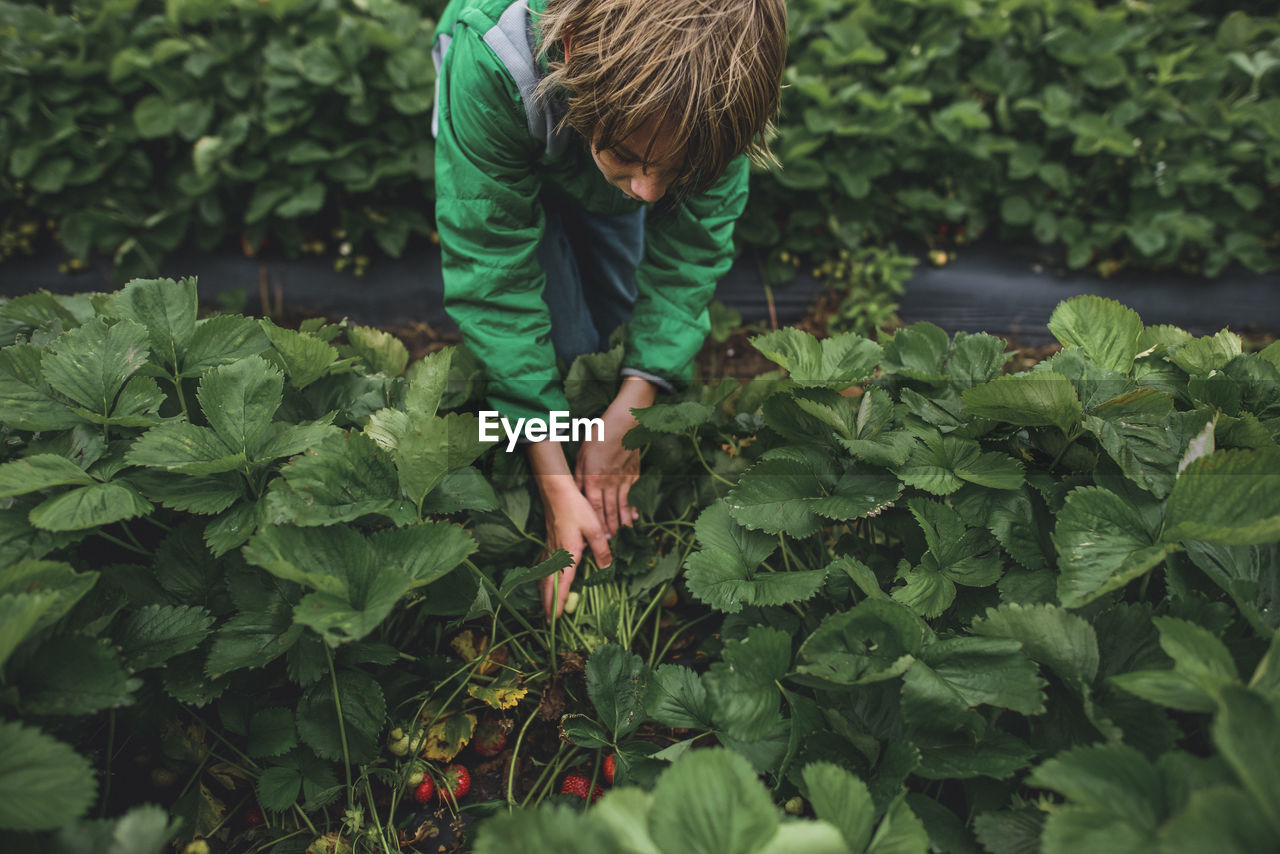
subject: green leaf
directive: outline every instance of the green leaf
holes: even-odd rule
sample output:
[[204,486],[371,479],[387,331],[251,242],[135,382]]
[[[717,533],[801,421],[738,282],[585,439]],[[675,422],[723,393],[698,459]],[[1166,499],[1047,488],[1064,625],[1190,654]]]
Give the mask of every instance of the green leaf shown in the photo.
[[329,373],[331,367],[338,358],[337,350],[322,339],[312,334],[280,328],[266,318],[259,320],[262,330],[270,341],[276,356],[282,365],[291,385],[295,388],[302,389]]
[[[998,730],[989,730],[977,741],[969,731],[944,734],[935,731],[919,733],[912,738],[920,750],[920,764],[913,773],[926,779],[943,780],[969,779],[984,776],[999,780],[1007,779],[1031,763],[1037,752],[1024,742],[1009,734]],[[963,728],[968,722],[962,712],[953,722]]]
[[96,639],[81,635],[62,635],[45,640],[17,674],[10,674],[13,682],[22,685],[22,707],[24,714],[47,715],[84,715],[110,708],[116,708],[132,704],[133,694],[141,685],[141,680],[129,678],[113,648]]
[[793,382],[802,387],[826,387],[841,389],[853,384],[863,382],[871,377],[882,352],[880,345],[855,333],[845,333],[819,341],[808,333],[788,327],[751,339],[752,345],[768,358],[788,371]]
[[697,673],[687,667],[671,664],[662,664],[654,671],[652,687],[646,707],[647,715],[662,724],[673,728],[710,730],[713,725],[707,692]]
[[713,748],[688,752],[660,777],[653,791],[653,803],[649,820],[649,834],[660,851],[690,854],[752,854],[774,835],[778,826],[778,818],[768,794],[745,759],[725,749]]
[[207,675],[215,679],[237,669],[264,667],[295,644],[305,629],[293,622],[292,607],[278,599],[267,601],[261,610],[246,611],[231,618],[218,629],[205,668]]
[[1010,709],[1025,715],[1035,715],[1044,712],[1044,689],[1047,683],[1037,675],[1037,666],[1023,653],[1019,642],[1001,638],[957,637],[928,644],[905,676],[902,699],[903,719],[920,727],[946,728],[957,723],[963,725],[969,710],[981,705]]
[[634,413],[639,424],[646,429],[661,433],[679,433],[700,427],[714,417],[716,408],[697,401],[684,401],[676,404],[655,404]]
[[1167,543],[1189,540],[1235,545],[1262,544],[1280,540],[1280,450],[1269,448],[1258,450],[1222,450],[1196,459],[1179,474],[1166,504],[1165,531],[1161,539]]
[[178,830],[181,819],[170,821],[168,812],[157,804],[131,807],[123,816],[113,820],[82,820],[64,824],[53,838],[53,850],[60,854],[81,854],[90,850],[95,854],[160,854],[168,848],[168,843]]
[[52,454],[38,454],[0,465],[0,498],[7,498],[62,485],[90,485],[95,483],[94,479],[78,466],[66,458]]
[[[1105,832],[1119,830],[1118,840],[1152,834],[1163,816],[1163,785],[1158,772],[1137,750],[1124,744],[1076,748],[1059,754],[1034,770],[1026,782],[1030,785],[1052,790],[1068,798],[1073,806],[1087,809],[1051,813],[1045,832],[1045,841],[1061,845],[1067,838],[1083,842],[1079,834],[1105,841]],[[1099,819],[1099,826],[1093,831],[1078,826],[1088,817]],[[1128,827],[1116,827],[1113,819]]]
[[875,809],[865,783],[843,768],[827,762],[817,762],[805,765],[802,774],[814,811],[818,818],[830,822],[838,828],[848,849],[853,852],[863,852],[871,838],[875,816]]
[[964,391],[962,395],[965,411],[975,416],[994,419],[1021,426],[1057,426],[1065,436],[1070,436],[1079,428],[1083,410],[1075,389],[1067,378],[1053,371],[1043,371],[1035,373],[1004,376]]
[[258,322],[252,319],[229,315],[216,315],[197,322],[182,362],[182,377],[197,377],[207,369],[236,362],[261,353],[272,345]]
[[1118,674],[1110,677],[1110,681],[1122,689],[1151,703],[1183,711],[1206,713],[1217,710],[1217,702],[1199,686],[1186,676],[1173,670],[1151,670],[1147,669]]
[[[254,758],[279,756],[293,749],[298,744],[293,711],[285,708],[268,708],[255,712],[249,723],[247,751]],[[267,806],[270,809],[281,809]]]
[[49,622],[48,616],[57,606],[59,598],[55,592],[41,592],[37,593],[8,593],[0,594],[0,668],[21,642],[34,633],[40,624]]
[[743,640],[726,640],[723,652],[723,661],[713,663],[703,680],[711,701],[712,717],[722,737],[745,743],[759,742],[769,736],[781,722],[779,707],[781,696],[776,684],[786,673],[790,660],[790,637],[784,632],[764,626],[754,626]]
[[47,499],[32,510],[29,517],[33,525],[44,530],[57,531],[83,530],[149,514],[155,508],[127,482],[113,482],[81,487]]
[[500,589],[500,596],[506,597],[519,586],[548,577],[572,564],[572,556],[564,549],[558,549],[546,559],[532,567],[522,567],[511,570],[503,579]]
[[848,849],[838,829],[832,825],[820,820],[792,822],[781,824],[774,835],[763,848],[759,849],[759,854],[790,854],[801,850],[807,854],[847,854]]
[[292,808],[301,792],[303,779],[300,771],[294,768],[281,766],[273,766],[262,772],[255,784],[255,791],[260,805],[265,809],[275,812],[283,812]]
[[1275,760],[1280,754],[1280,703],[1265,700],[1257,694],[1236,686],[1227,686],[1222,692],[1220,710],[1213,723],[1211,731],[1214,743],[1240,780],[1245,790],[1251,794],[1257,807],[1270,823],[1273,833],[1280,833],[1280,764]]
[[562,737],[575,746],[587,749],[596,749],[608,746],[611,742],[611,735],[602,725],[585,715],[579,714],[564,715],[560,722],[560,730]]
[[160,95],[148,95],[139,101],[133,111],[134,123],[140,136],[145,139],[152,139],[167,136],[174,132],[176,125],[176,114],[173,106]]
[[204,608],[191,606],[167,606],[152,604],[131,613],[113,635],[114,642],[120,646],[125,664],[135,671],[157,666],[173,657],[194,649],[207,637],[214,619]]
[[1008,604],[995,608],[988,608],[984,616],[974,621],[970,630],[978,636],[1010,638],[1022,644],[1023,651],[1030,659],[1050,668],[1063,680],[1078,687],[1091,685],[1096,677],[1099,665],[1099,654],[1096,633],[1088,621],[1055,605],[1047,604],[1027,606]]
[[347,329],[347,338],[356,354],[375,372],[380,372],[396,378],[404,373],[409,359],[408,349],[400,340],[390,333],[380,329],[352,324]]
[[4,406],[4,423],[11,428],[34,431],[70,429],[81,422],[64,403],[54,399],[51,386],[44,379],[41,367],[41,358],[45,351],[42,347],[26,344],[16,344],[0,350],[0,400]]
[[1130,373],[1136,355],[1141,352],[1138,342],[1144,328],[1140,317],[1131,309],[1113,300],[1093,295],[1081,295],[1060,303],[1051,316],[1048,326],[1051,332],[1066,348],[1079,347],[1093,360],[1105,368],[1123,373]]
[[564,391],[572,413],[579,417],[588,417],[597,415],[605,410],[615,397],[624,355],[624,347],[619,344],[604,352],[583,354],[574,359],[565,378]]
[[1159,565],[1175,547],[1156,544],[1137,509],[1118,495],[1100,487],[1079,487],[1069,494],[1052,536],[1059,558],[1058,596],[1063,605],[1069,608],[1081,606],[1112,590],[1120,588]]
[[174,510],[201,515],[215,515],[225,510],[245,496],[246,484],[242,477],[224,474],[205,476],[174,474],[164,471],[139,471],[129,473],[129,481],[149,500]]
[[894,678],[906,671],[922,648],[929,631],[928,627],[906,607],[883,599],[868,599],[850,610],[829,615],[800,647],[796,671],[805,683],[821,686],[867,684]]
[[393,456],[403,489],[415,504],[420,504],[446,473],[469,465],[487,449],[488,445],[479,440],[478,420],[472,413],[449,413],[443,417],[411,413],[404,433],[399,436]]
[[1215,786],[1193,791],[1184,809],[1164,824],[1159,830],[1160,850],[1169,854],[1198,854],[1209,850],[1219,854],[1245,854],[1276,849],[1280,844],[1280,833],[1268,825],[1265,815],[1261,814],[1252,798],[1236,787]]
[[[610,808],[617,798],[643,794],[631,789],[621,789],[611,793],[594,808],[591,815],[574,808],[551,804],[535,809],[499,812],[491,818],[479,823],[475,843],[476,854],[508,854],[519,851],[554,852],[566,854],[590,854],[594,852],[617,851],[621,854],[656,854],[656,849],[639,847],[630,834],[620,839],[607,823],[597,818],[600,810]],[[620,847],[629,843],[637,845],[635,849]],[[639,820],[629,816],[632,821]]]
[[376,628],[400,599],[413,585],[413,581],[399,561],[385,559],[374,542],[347,525],[310,529],[287,526],[270,526],[262,529],[251,537],[244,550],[246,560],[285,580],[292,581],[317,592],[305,596],[294,610],[294,620],[321,633],[331,645],[364,637]]
[[1026,807],[1021,809],[982,813],[976,816],[973,822],[976,836],[986,851],[1002,854],[1038,854],[1045,813],[1036,808]]
[[884,818],[878,827],[867,849],[867,854],[925,854],[929,849],[929,838],[924,826],[907,805],[905,799],[899,795],[889,807]]
[[994,489],[1017,489],[1023,484],[1023,468],[1021,463],[1003,454],[991,452],[983,453],[976,441],[933,431],[922,436],[907,462],[895,472],[906,483],[937,495],[947,495],[959,489],[965,481]]
[[1171,360],[1191,376],[1207,376],[1214,371],[1221,370],[1233,359],[1242,354],[1242,339],[1236,334],[1225,329],[1212,336],[1205,336],[1184,342],[1171,349]]
[[16,722],[0,722],[0,827],[8,831],[29,831],[52,830],[78,818],[86,813],[95,800],[97,786],[92,767],[87,759],[75,752],[70,746],[47,735],[35,728]]
[[[379,683],[369,675],[357,671],[343,670],[337,673],[337,694],[341,706],[349,758],[352,763],[367,763],[378,755],[380,744],[379,738],[386,716],[386,702]],[[296,722],[299,735],[321,758],[336,761],[344,759],[343,738],[339,728],[333,687],[327,679],[307,690],[298,703]]]
[[587,661],[587,690],[601,721],[613,736],[615,742],[633,731],[643,722],[645,709],[650,692],[651,673],[640,656],[632,654],[615,644],[609,643],[596,648]]
[[195,278],[185,278],[176,282],[171,279],[134,279],[113,300],[114,310],[121,316],[147,327],[152,352],[171,370],[176,372],[181,365],[185,352],[195,333],[197,308],[197,287]]
[[1011,357],[1012,353],[1005,354],[1006,344],[1004,340],[984,333],[976,334],[956,332],[952,347],[946,361],[945,370],[955,388],[962,390],[993,380],[999,376],[1003,367]]
[[945,331],[933,324],[922,322],[900,330],[885,345],[882,366],[887,373],[900,375],[906,378],[937,384],[945,380],[943,364],[949,349],[948,337]]
[[1240,683],[1234,660],[1223,642],[1211,631],[1192,622],[1170,617],[1154,617],[1153,621],[1160,634],[1160,645],[1174,662],[1176,671],[1190,680],[1211,696],[1216,696],[1224,686]]
[[251,460],[270,430],[272,417],[282,402],[283,377],[261,358],[253,356],[231,364],[212,369],[201,378],[198,394],[201,407],[212,428],[234,454]]
[[247,467],[247,459],[243,454],[232,452],[213,430],[183,422],[160,424],[150,429],[133,443],[125,457],[128,464],[149,467],[198,476],[236,471]]
[[101,318],[93,318],[81,326],[64,334],[51,343],[41,363],[43,374],[51,387],[92,412],[104,416],[110,416],[117,395],[125,383],[147,360],[148,334],[146,328],[132,321],[124,320],[109,326]]

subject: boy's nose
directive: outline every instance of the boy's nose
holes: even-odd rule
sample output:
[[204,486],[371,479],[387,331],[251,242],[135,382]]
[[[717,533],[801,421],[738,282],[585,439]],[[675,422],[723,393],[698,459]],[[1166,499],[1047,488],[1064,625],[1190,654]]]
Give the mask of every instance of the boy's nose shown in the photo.
[[665,193],[667,181],[655,175],[640,174],[631,179],[631,194],[649,204],[658,201]]

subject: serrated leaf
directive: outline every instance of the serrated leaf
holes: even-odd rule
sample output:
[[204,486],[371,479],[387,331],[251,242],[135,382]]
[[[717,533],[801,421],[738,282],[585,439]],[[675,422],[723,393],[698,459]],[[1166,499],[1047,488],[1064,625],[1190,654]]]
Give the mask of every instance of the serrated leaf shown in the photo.
[[61,485],[92,485],[95,480],[81,468],[67,458],[52,454],[37,454],[0,465],[0,498],[7,498]]
[[840,389],[869,379],[882,353],[881,346],[855,333],[846,333],[819,341],[808,333],[794,328],[783,328],[752,339],[751,344],[768,358],[788,371],[793,382],[803,387],[826,387]]
[[396,378],[404,373],[409,359],[409,354],[405,344],[389,332],[375,328],[351,324],[346,330],[348,341],[358,356],[376,373],[383,373]]
[[174,657],[196,648],[207,636],[214,619],[203,607],[149,605],[129,615],[112,638],[121,648],[121,653],[126,665],[136,671],[157,666]]
[[[341,670],[336,675],[338,700],[340,704],[346,739],[347,754],[353,763],[367,763],[378,755],[380,744],[379,738],[386,716],[386,702],[381,688],[374,678],[359,671]],[[326,680],[307,690],[297,704],[296,725],[302,740],[322,758],[333,761],[344,760],[343,738],[339,726],[333,686]]]
[[1081,295],[1060,303],[1052,314],[1048,324],[1049,330],[1066,348],[1079,347],[1093,360],[1108,369],[1127,374],[1131,369],[1135,357],[1140,351],[1138,342],[1144,328],[1140,317],[1131,309],[1113,300],[1093,295]]
[[195,377],[212,368],[233,363],[252,356],[259,355],[269,348],[271,344],[258,322],[252,319],[233,315],[216,315],[197,322],[182,360],[181,377]]
[[51,737],[37,729],[17,722],[0,722],[0,827],[8,831],[34,831],[55,829],[85,814],[95,799],[97,786],[90,762],[66,744]]
[[1137,670],[1112,676],[1108,679],[1123,690],[1154,704],[1184,711],[1206,713],[1216,710],[1217,702],[1194,682],[1187,677],[1172,670]]
[[170,509],[201,515],[212,515],[222,512],[245,496],[246,487],[244,478],[233,474],[195,475],[173,473],[166,471],[131,471],[127,478],[147,499]]
[[275,812],[283,812],[290,809],[295,804],[302,789],[302,775],[297,769],[281,766],[274,766],[264,770],[255,783],[255,791],[260,805],[265,809]]
[[1005,354],[1006,344],[1004,340],[984,333],[976,334],[957,332],[954,337],[952,348],[946,359],[945,370],[955,388],[962,390],[990,381],[999,376],[1003,367],[1011,357],[1012,353]]
[[41,358],[45,352],[44,348],[28,344],[16,344],[0,350],[0,399],[4,404],[4,424],[19,430],[36,431],[70,429],[80,423],[80,419],[72,413],[66,404],[56,399],[49,384],[44,379],[41,368]]
[[874,826],[875,809],[865,783],[843,768],[827,762],[816,762],[805,765],[802,774],[814,811],[818,818],[830,822],[837,827],[848,849],[853,852],[863,852],[870,840]]
[[1083,412],[1081,404],[1074,387],[1066,377],[1053,371],[1042,371],[1037,373],[1005,376],[962,392],[964,409],[972,415],[994,419],[1018,426],[1056,426],[1065,435],[1069,436],[1079,428]]
[[23,688],[21,708],[25,714],[48,715],[84,715],[110,708],[116,708],[132,704],[133,694],[141,685],[141,681],[129,677],[113,649],[96,639],[81,635],[61,635],[46,640],[16,674],[9,674],[14,682]]
[[267,504],[270,521],[275,525],[286,521],[296,525],[310,526],[349,522],[369,514],[384,514],[402,523],[418,518],[416,510],[401,498],[398,475],[390,458],[365,433],[333,431],[306,453],[298,456],[282,469],[283,477],[271,481]]
[[695,672],[687,667],[671,664],[662,664],[654,671],[651,689],[646,706],[646,711],[649,716],[660,723],[673,728],[712,729],[711,711],[706,689]]
[[209,475],[235,471],[247,466],[247,458],[241,453],[233,453],[213,430],[183,422],[158,425],[150,429],[133,443],[126,455],[126,461],[132,465],[151,467],[194,475]]
[[281,328],[265,318],[259,321],[261,328],[272,345],[274,354],[279,360],[292,387],[302,389],[329,373],[330,368],[338,359],[338,351],[324,340],[312,334]]
[[1170,359],[1191,376],[1207,376],[1214,371],[1221,370],[1233,359],[1243,352],[1242,339],[1236,334],[1224,329],[1212,336],[1206,336],[1183,342],[1172,349]]
[[884,346],[882,366],[887,373],[899,375],[906,378],[931,383],[939,383],[945,380],[943,364],[949,350],[949,341],[946,332],[932,323],[922,322],[900,330]]
[[1080,487],[1070,493],[1060,514],[1052,538],[1059,556],[1058,596],[1063,605],[1069,608],[1081,606],[1112,590],[1120,588],[1159,565],[1174,547],[1156,544],[1138,511],[1118,495],[1100,487]]
[[1023,651],[1029,658],[1052,669],[1063,681],[1080,686],[1090,686],[1097,676],[1099,661],[1097,637],[1090,622],[1055,605],[1047,604],[1027,606],[1007,604],[996,608],[988,608],[984,616],[972,624],[971,631],[978,636],[1010,638],[1021,643]]
[[829,615],[803,643],[798,653],[797,671],[810,684],[860,685],[893,678],[906,671],[923,645],[929,628],[907,608],[883,599],[868,599],[848,611]]
[[986,850],[994,854],[1039,854],[1041,837],[1045,815],[1040,809],[1029,808],[982,813],[974,818],[975,835]]
[[653,791],[653,806],[650,812],[648,832],[660,851],[693,854],[752,854],[777,831],[778,819],[768,794],[745,759],[725,749],[714,748],[688,752],[661,776]]
[[714,417],[716,408],[697,401],[683,401],[675,404],[654,404],[644,409],[638,410],[634,413],[639,424],[647,429],[662,433],[678,433],[700,427]]
[[1090,747],[1079,747],[1059,754],[1036,768],[1026,782],[1030,785],[1053,790],[1067,798],[1071,806],[1050,813],[1043,838],[1047,851],[1063,852],[1082,849],[1073,846],[1102,844],[1118,850],[1127,850],[1123,845],[1148,845],[1162,816],[1163,790],[1159,773],[1137,750],[1125,744]]
[[1216,786],[1192,792],[1184,809],[1160,827],[1158,835],[1161,851],[1170,854],[1198,854],[1209,850],[1219,854],[1245,854],[1276,849],[1280,842],[1280,833],[1270,826],[1247,793],[1235,787]]
[[1161,542],[1171,543],[1182,540],[1196,540],[1227,545],[1263,544],[1280,540],[1280,449],[1270,448],[1259,450],[1222,450],[1199,458],[1179,474],[1166,505],[1165,531]]
[[150,514],[155,507],[126,482],[111,482],[76,488],[48,499],[31,510],[29,518],[33,526],[51,531],[72,531],[93,528],[136,517]]
[[261,668],[283,654],[296,642],[304,630],[301,625],[295,625],[292,618],[292,609],[288,604],[277,600],[266,603],[262,610],[244,612],[233,617],[221,626],[216,633],[205,668],[207,675],[216,679],[231,671],[243,668]]
[[92,412],[104,416],[109,416],[117,396],[127,380],[147,362],[148,333],[144,326],[126,319],[109,326],[100,318],[93,318],[81,326],[64,334],[51,343],[41,362],[42,374],[51,387]]
[[259,357],[254,356],[210,370],[201,379],[198,392],[201,407],[212,428],[232,453],[251,459],[270,430],[272,417],[282,402],[283,377]]
[[895,473],[906,483],[937,495],[947,495],[959,489],[966,481],[994,489],[1017,489],[1023,484],[1023,468],[1021,463],[1005,455],[992,452],[983,453],[980,446],[976,441],[949,435],[945,436],[935,431],[921,436],[910,457]]
[[1213,741],[1259,809],[1267,818],[1274,833],[1280,833],[1280,765],[1275,761],[1280,752],[1280,703],[1265,700],[1257,694],[1240,687],[1230,686],[1224,688],[1220,700],[1220,709],[1211,728]]
[[961,732],[946,734],[922,733],[912,738],[921,751],[921,762],[913,773],[926,779],[943,780],[970,779],[983,776],[999,780],[1007,779],[1031,763],[1037,753],[1029,745],[1006,732],[996,730],[987,732],[979,739],[974,739],[970,734]]
[[899,796],[890,805],[883,820],[877,828],[867,849],[867,854],[925,854],[929,846],[929,838],[924,826],[907,805],[905,798]]
[[589,695],[596,709],[599,720],[612,733],[615,742],[633,731],[643,722],[645,708],[649,697],[652,674],[640,656],[632,654],[615,644],[608,643],[596,648],[587,662],[587,686]]
[[[254,757],[269,757],[281,755],[293,749],[298,743],[293,711],[285,708],[269,708],[256,711],[249,722],[247,752]],[[280,809],[268,806],[269,809]]]
[[185,278],[178,281],[170,279],[136,279],[128,283],[114,298],[113,307],[119,315],[147,327],[152,352],[171,370],[176,371],[181,365],[183,356],[194,334],[197,310],[196,278]]
[[1018,641],[1000,638],[959,637],[935,642],[924,647],[904,679],[902,709],[903,719],[923,728],[953,729],[964,725],[968,712],[981,704],[1010,709],[1025,715],[1041,714],[1044,710],[1044,689],[1047,683],[1038,676],[1036,665],[1022,651]]

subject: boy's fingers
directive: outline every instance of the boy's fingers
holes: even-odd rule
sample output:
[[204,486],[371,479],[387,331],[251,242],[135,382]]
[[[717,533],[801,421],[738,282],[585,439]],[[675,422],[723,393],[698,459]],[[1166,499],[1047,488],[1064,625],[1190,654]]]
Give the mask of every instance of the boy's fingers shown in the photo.
[[603,493],[605,528],[609,536],[615,535],[619,526],[620,514],[620,509],[617,492],[606,488]]
[[612,562],[612,558],[608,543],[607,537],[602,529],[597,528],[588,534],[588,539],[597,564],[602,568],[608,567]]

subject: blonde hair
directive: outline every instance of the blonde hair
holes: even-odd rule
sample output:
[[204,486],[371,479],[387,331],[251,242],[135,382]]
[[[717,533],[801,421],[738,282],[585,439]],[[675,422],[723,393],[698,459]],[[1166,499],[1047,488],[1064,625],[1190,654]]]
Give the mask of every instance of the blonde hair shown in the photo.
[[[568,106],[562,124],[572,127],[599,150],[613,148],[654,117],[669,123],[673,151],[684,151],[684,161],[675,183],[684,193],[705,190],[723,175],[731,160],[744,152],[757,164],[777,164],[768,144],[777,110],[787,45],[786,0],[549,0],[539,23],[539,54],[547,56],[549,72],[539,86],[538,97],[545,99],[561,88],[568,93]],[[651,140],[641,159],[649,164],[653,145]],[[561,46],[569,41],[568,60]]]

